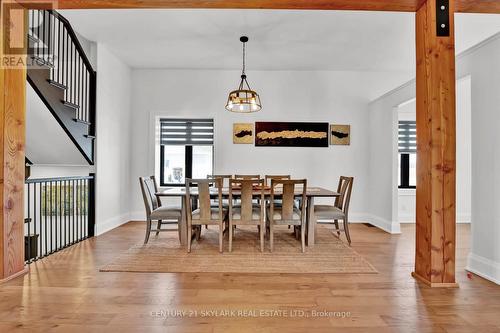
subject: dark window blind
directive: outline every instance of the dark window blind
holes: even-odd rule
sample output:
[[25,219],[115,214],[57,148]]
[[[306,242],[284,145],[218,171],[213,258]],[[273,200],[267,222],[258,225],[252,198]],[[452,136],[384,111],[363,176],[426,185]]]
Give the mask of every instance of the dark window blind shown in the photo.
[[399,153],[417,153],[417,144],[416,121],[399,121],[398,147]]
[[214,141],[214,124],[213,119],[170,119],[162,118],[160,121],[160,145],[181,145],[185,146],[190,145],[213,145]]

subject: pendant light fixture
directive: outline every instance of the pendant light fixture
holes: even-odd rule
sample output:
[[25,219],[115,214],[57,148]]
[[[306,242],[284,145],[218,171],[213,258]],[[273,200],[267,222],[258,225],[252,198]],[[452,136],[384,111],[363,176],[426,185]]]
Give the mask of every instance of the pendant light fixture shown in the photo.
[[248,41],[248,37],[244,36],[239,38],[243,45],[243,64],[242,68],[241,81],[238,89],[230,92],[227,101],[226,108],[228,111],[240,113],[249,113],[256,112],[261,110],[262,106],[259,95],[254,91],[250,87],[247,81],[247,77],[245,71],[245,45]]

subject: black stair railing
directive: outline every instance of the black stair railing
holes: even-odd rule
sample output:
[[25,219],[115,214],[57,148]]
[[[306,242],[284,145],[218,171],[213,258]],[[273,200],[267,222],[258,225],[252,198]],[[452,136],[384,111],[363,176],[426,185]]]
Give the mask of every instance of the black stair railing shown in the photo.
[[77,116],[75,120],[89,124],[89,136],[95,136],[96,82],[96,74],[68,20],[54,10],[30,10],[28,19],[29,24],[28,35],[30,50],[34,63],[52,68],[50,82],[65,89],[63,104],[75,108]]
[[88,238],[94,236],[95,216],[94,197],[95,193],[95,178],[93,174],[88,176],[28,179],[25,183],[25,262],[30,263],[54,253]]

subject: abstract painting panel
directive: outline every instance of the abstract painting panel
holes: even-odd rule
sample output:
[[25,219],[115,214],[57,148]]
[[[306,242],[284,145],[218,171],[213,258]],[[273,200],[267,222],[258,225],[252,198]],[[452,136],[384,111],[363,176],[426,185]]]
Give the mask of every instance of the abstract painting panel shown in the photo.
[[256,122],[256,132],[255,146],[277,146],[300,147],[328,147],[328,123],[298,122]]
[[251,123],[234,123],[233,126],[233,143],[236,144],[252,144],[254,136],[253,131],[253,124]]
[[331,145],[350,145],[350,125],[331,125],[330,129],[331,139]]

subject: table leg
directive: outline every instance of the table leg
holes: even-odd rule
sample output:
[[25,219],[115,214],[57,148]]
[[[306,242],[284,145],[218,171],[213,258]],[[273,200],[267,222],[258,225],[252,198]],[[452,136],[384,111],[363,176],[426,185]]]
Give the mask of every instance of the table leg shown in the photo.
[[181,198],[181,218],[178,225],[179,230],[180,234],[180,244],[183,246],[187,245],[188,234],[187,231],[187,222],[186,211],[187,207],[186,202],[187,198],[183,195]]
[[316,219],[314,213],[314,196],[313,198],[312,196],[307,198],[307,217],[306,221],[307,231],[307,239],[306,239],[308,248],[309,247],[313,247],[315,243],[315,235]]

